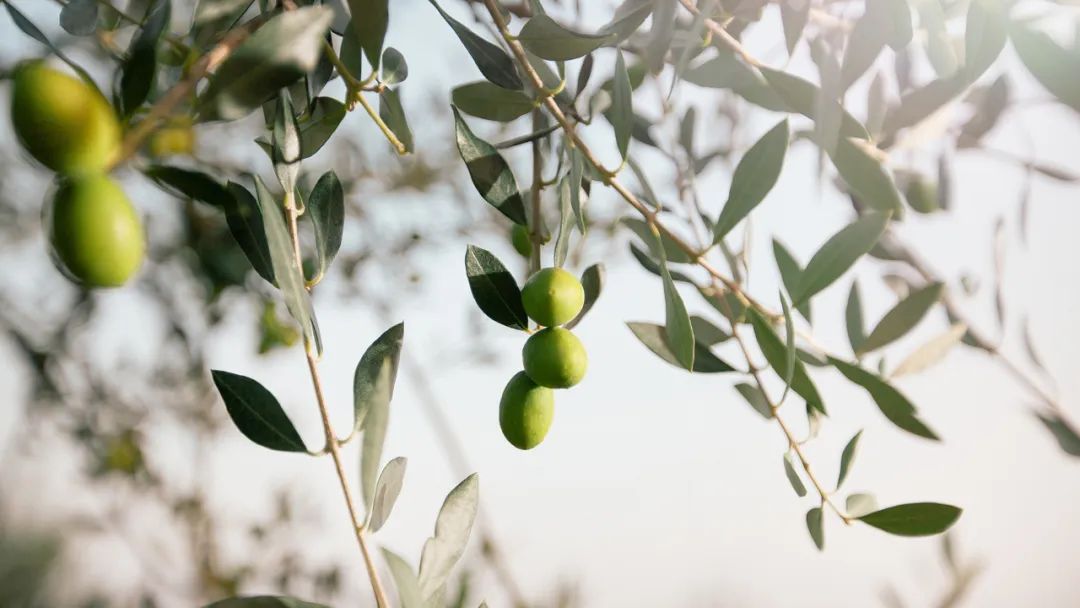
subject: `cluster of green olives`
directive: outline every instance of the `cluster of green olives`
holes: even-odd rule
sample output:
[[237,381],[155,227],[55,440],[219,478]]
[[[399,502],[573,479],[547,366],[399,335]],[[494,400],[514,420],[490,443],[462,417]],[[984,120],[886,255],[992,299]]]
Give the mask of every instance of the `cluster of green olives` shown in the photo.
[[575,318],[583,307],[585,298],[583,286],[575,276],[560,268],[546,268],[535,273],[525,284],[522,290],[522,299],[525,310],[530,318],[542,327],[528,338],[522,352],[524,370],[514,375],[503,391],[500,403],[500,426],[505,437],[515,447],[525,450],[536,447],[545,437],[554,418],[554,389],[565,389],[578,384],[584,377],[587,366],[587,354],[581,342],[569,329],[560,326]]
[[25,150],[39,162],[57,174],[58,184],[52,200],[47,203],[43,216],[55,263],[68,277],[88,287],[109,287],[122,285],[139,269],[145,249],[143,230],[138,215],[122,188],[106,174],[121,148],[121,128],[111,105],[96,89],[81,80],[51,68],[40,60],[21,65],[14,74],[11,104],[12,121],[15,133]]

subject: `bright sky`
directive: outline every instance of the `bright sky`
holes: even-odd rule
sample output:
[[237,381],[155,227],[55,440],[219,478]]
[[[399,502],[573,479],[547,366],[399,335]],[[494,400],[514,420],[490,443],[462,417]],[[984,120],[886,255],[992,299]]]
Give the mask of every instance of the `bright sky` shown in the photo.
[[[464,241],[432,253],[426,261],[431,296],[394,312],[407,323],[405,347],[424,367],[480,478],[482,508],[529,600],[542,601],[559,581],[578,583],[584,606],[872,606],[886,586],[896,587],[910,606],[933,606],[947,585],[938,539],[902,539],[826,517],[826,551],[815,551],[802,519],[814,500],[795,497],[782,472],[783,435],[749,409],[731,388],[736,376],[691,375],[666,365],[640,345],[623,323],[629,320],[663,321],[660,283],[627,258],[609,261],[608,286],[588,319],[577,331],[591,356],[588,377],[579,387],[558,393],[555,423],[545,443],[528,453],[508,446],[497,428],[498,397],[507,379],[520,368],[521,335],[493,326],[487,334],[503,359],[493,366],[464,366],[445,356],[471,338],[464,320],[474,312],[461,262]],[[954,532],[961,557],[985,565],[966,606],[1069,605],[1080,603],[1073,566],[1080,537],[1074,506],[1080,502],[1079,461],[1066,459],[1028,410],[1033,399],[982,354],[957,348],[942,365],[898,383],[944,440],[940,445],[908,436],[886,422],[866,395],[829,370],[814,375],[833,415],[807,452],[823,479],[835,479],[840,452],[850,435],[865,428],[860,453],[844,489],[873,491],[882,505],[927,500],[956,504],[966,509]],[[1041,178],[1034,181],[1028,245],[1021,243],[1016,222],[1022,174],[1009,165],[971,153],[957,156],[953,213],[909,218],[900,230],[953,283],[965,271],[983,278],[984,290],[964,304],[986,333],[995,335],[990,282],[992,225],[1000,215],[1006,217],[1006,294],[1010,321],[1004,351],[1023,361],[1018,322],[1025,315],[1065,405],[1080,418],[1080,378],[1071,367],[1080,357],[1080,319],[1070,311],[1080,295],[1070,261],[1079,255],[1077,190]],[[220,508],[241,517],[268,510],[269,494],[283,482],[303,490],[308,507],[324,524],[309,550],[312,557],[353,565],[350,597],[369,598],[330,462],[270,453],[231,433],[204,473],[214,481]],[[385,455],[409,457],[408,475],[395,514],[376,540],[416,563],[442,498],[460,478],[446,463],[406,366],[399,380]],[[818,194],[815,151],[803,143],[794,145],[777,186],[756,214],[751,291],[772,302],[777,286],[768,237],[779,236],[803,261],[850,217],[842,200],[829,188]],[[278,395],[310,446],[319,445],[320,430],[301,353],[295,350],[257,360],[250,351],[250,329],[237,327],[214,346],[212,365],[256,377]],[[350,422],[352,368],[367,344],[389,325],[356,302],[317,301],[326,347],[323,373],[338,428]],[[466,55],[424,2],[407,3],[409,26],[393,30],[389,41],[410,59],[410,84],[462,82],[477,77]],[[1080,171],[1074,152],[1080,120],[1057,106],[1040,104],[1008,117],[988,141],[993,147],[1026,155],[1029,137],[1039,159]],[[845,353],[842,311],[851,274],[815,299],[815,334],[821,343]],[[878,278],[879,265],[858,265],[868,319],[877,320],[894,298]],[[113,561],[85,560],[78,581],[123,587],[123,550]],[[937,313],[888,351],[893,363],[947,326]],[[699,188],[714,213],[728,191],[725,171],[713,170]],[[42,481],[39,502],[59,506],[65,502],[60,479]],[[414,128],[425,138],[447,137],[449,125],[414,117]],[[1048,95],[1017,71],[1017,98],[1042,99]],[[493,607],[507,604],[497,586],[487,576],[479,581]],[[622,204],[612,193],[597,190],[590,204],[610,208]],[[478,244],[512,260],[507,242],[494,238]],[[712,94],[686,86],[690,102],[706,109]],[[162,453],[184,458],[185,448],[162,438]],[[757,118],[749,133],[762,134],[778,117]],[[693,293],[684,292],[692,313],[710,311]],[[12,431],[19,417],[0,416],[0,438]],[[132,299],[120,293],[105,300],[124,311]],[[360,117],[351,116],[348,127],[375,134]],[[797,404],[785,417],[803,427]],[[653,185],[671,182],[660,170],[652,175]],[[4,56],[17,52],[5,35]],[[8,370],[0,387],[16,380]]]

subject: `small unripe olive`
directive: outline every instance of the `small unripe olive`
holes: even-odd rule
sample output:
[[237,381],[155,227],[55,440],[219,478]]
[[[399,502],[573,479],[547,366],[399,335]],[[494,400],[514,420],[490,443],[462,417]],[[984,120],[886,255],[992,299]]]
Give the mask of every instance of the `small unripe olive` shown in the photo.
[[586,373],[587,365],[587,354],[581,341],[569,330],[559,327],[550,327],[537,332],[526,341],[522,351],[524,369],[528,376],[539,385],[551,388],[568,388],[580,382]]
[[938,186],[935,181],[919,176],[915,176],[910,180],[905,189],[905,196],[912,209],[920,213],[931,213],[939,210],[940,206],[938,198]]
[[65,175],[78,175],[100,172],[109,166],[119,149],[121,130],[115,114],[107,100],[97,91],[81,80],[50,68],[42,62],[36,61],[22,66],[15,72],[11,104],[11,113],[14,130],[23,147],[36,159],[50,169]]
[[505,438],[514,446],[523,450],[531,449],[543,441],[552,423],[554,412],[554,394],[552,390],[538,385],[524,372],[518,372],[511,379],[504,389],[500,402],[499,414],[500,426]]
[[62,271],[78,282],[90,287],[110,287],[123,285],[138,269],[143,259],[145,245],[141,223],[135,210],[120,186],[106,176],[98,174],[62,180],[52,202],[46,209],[46,221],[54,257]]
[[174,124],[163,128],[154,133],[149,143],[150,153],[155,157],[161,158],[170,156],[189,155],[194,151],[195,143],[194,132],[190,125],[180,124]]
[[539,271],[529,278],[522,290],[522,297],[526,314],[541,326],[550,327],[558,326],[571,320],[581,311],[585,298],[583,286],[575,276],[560,268],[546,268]]
[[516,223],[512,225],[511,234],[511,241],[514,248],[521,256],[526,257],[531,256],[533,247],[528,228]]

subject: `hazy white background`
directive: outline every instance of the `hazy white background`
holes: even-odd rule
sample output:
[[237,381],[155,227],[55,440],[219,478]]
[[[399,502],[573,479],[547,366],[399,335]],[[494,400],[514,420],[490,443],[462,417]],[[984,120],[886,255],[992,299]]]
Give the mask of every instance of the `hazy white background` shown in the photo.
[[[463,241],[432,253],[425,263],[430,295],[394,311],[407,324],[405,348],[424,365],[481,481],[483,516],[491,525],[529,599],[542,601],[560,580],[579,583],[584,606],[873,606],[885,586],[897,587],[910,606],[933,606],[947,585],[938,539],[903,539],[826,517],[826,551],[818,553],[805,530],[804,514],[815,501],[795,497],[782,472],[783,435],[749,409],[732,388],[735,376],[687,374],[662,362],[640,345],[623,323],[628,320],[663,321],[660,283],[625,256],[608,262],[608,288],[577,332],[590,352],[590,371],[582,385],[558,394],[554,427],[540,448],[521,453],[507,444],[498,430],[497,402],[504,383],[520,366],[521,335],[495,326],[489,333],[504,358],[492,367],[461,366],[444,357],[470,338],[464,322],[474,310],[462,267]],[[1080,604],[1075,575],[1080,539],[1080,461],[1067,459],[1029,410],[1033,400],[982,353],[957,348],[942,365],[898,383],[944,440],[940,445],[909,436],[887,424],[867,395],[828,370],[814,375],[832,416],[807,451],[823,480],[835,480],[840,451],[853,433],[866,429],[845,491],[873,491],[882,505],[932,499],[966,508],[954,530],[961,559],[985,563],[966,606],[1068,606]],[[992,228],[999,215],[1006,218],[1007,353],[1023,360],[1018,324],[1024,314],[1067,408],[1080,417],[1078,281],[1080,210],[1076,189],[1040,178],[1033,185],[1028,245],[1022,243],[1016,222],[1023,174],[1011,166],[970,152],[956,158],[953,212],[926,217],[910,214],[900,230],[952,283],[965,271],[983,278],[983,292],[963,305],[987,334],[996,334],[990,289]],[[325,523],[310,541],[312,558],[352,564],[351,595],[366,602],[370,597],[329,462],[263,451],[233,431],[204,474],[215,482],[218,507],[239,516],[270,511],[268,495],[284,481],[304,489],[309,509]],[[821,242],[850,219],[847,204],[815,177],[816,151],[803,142],[793,146],[778,184],[755,215],[751,291],[774,302],[777,284],[769,239],[778,235],[804,263]],[[399,380],[385,454],[410,458],[404,492],[378,541],[416,563],[444,494],[458,482],[418,401],[408,366]],[[479,77],[464,51],[426,2],[401,2],[387,42],[403,51],[411,64],[405,99],[420,102],[422,87],[441,88]],[[278,395],[310,446],[321,445],[321,433],[299,350],[255,358],[249,325],[238,325],[215,343],[211,365],[256,377]],[[369,342],[388,325],[360,303],[318,299],[317,305],[326,344],[323,374],[339,428],[350,423],[352,368]],[[1038,104],[1008,115],[987,142],[1027,156],[1029,143],[1039,159],[1076,171],[1080,119],[1056,105]],[[842,308],[852,276],[860,276],[868,323],[873,323],[895,300],[865,262],[814,301],[815,336],[833,350],[846,353]],[[47,476],[21,480],[27,520],[44,524],[52,513],[91,508],[65,492],[64,466]],[[114,545],[104,561],[88,547],[77,581],[90,588],[123,588],[139,560]],[[155,357],[154,342],[131,319],[138,317],[133,296],[122,290],[106,297],[117,327],[126,328],[120,353]],[[175,443],[165,431],[151,435],[157,456],[185,476],[191,447]],[[947,325],[937,312],[889,351],[892,364]],[[717,212],[727,193],[727,172],[713,168],[698,186],[709,209]],[[418,142],[451,137],[449,117],[410,116]],[[5,58],[37,52],[4,17],[0,19],[0,46]],[[7,403],[19,403],[24,387],[18,369],[0,369],[0,394]],[[1049,98],[1005,53],[1020,99]],[[682,97],[706,114],[714,93],[686,86]],[[0,410],[0,442],[18,430],[20,412]],[[783,51],[752,36],[749,43],[773,63],[783,62]],[[53,15],[45,0],[24,0],[16,4],[32,15]],[[611,208],[622,204],[612,193],[596,189],[590,206]],[[654,185],[671,183],[665,164],[647,163]],[[746,137],[762,134],[779,116],[757,116]],[[345,127],[378,136],[363,116],[349,116]],[[512,260],[507,242],[494,238],[478,244]],[[507,603],[491,580],[483,579],[492,607]],[[686,291],[690,311],[709,315],[709,307]],[[393,201],[419,213],[433,200]],[[131,192],[159,202],[162,196],[141,185]],[[793,405],[786,417],[802,428],[801,405]],[[772,13],[760,29],[780,27]],[[457,2],[446,3],[455,15],[466,16]],[[602,131],[589,132],[605,151]],[[359,461],[351,445],[348,461]]]

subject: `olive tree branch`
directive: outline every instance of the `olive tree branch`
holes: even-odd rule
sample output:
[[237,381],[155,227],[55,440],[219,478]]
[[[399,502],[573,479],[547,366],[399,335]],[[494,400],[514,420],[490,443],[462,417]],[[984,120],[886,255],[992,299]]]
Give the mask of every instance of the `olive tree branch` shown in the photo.
[[[305,356],[321,419],[327,448],[332,458],[354,532],[362,554],[378,608],[391,608],[367,543],[365,524],[356,505],[343,463],[338,442],[330,420],[329,413],[318,368],[317,356],[305,343]],[[284,205],[287,217],[289,234],[293,249],[293,254],[297,267],[303,272],[298,225],[298,213],[292,192],[287,191],[284,196]]]
[[[530,194],[531,216],[529,230],[529,237],[532,247],[529,258],[529,275],[538,272],[541,266],[541,249],[544,241],[543,236],[543,217],[541,207],[541,195],[544,184],[542,172],[543,165],[540,138],[531,141],[532,168],[533,172]],[[533,109],[532,114],[533,130],[539,129],[541,113],[539,109]]]

